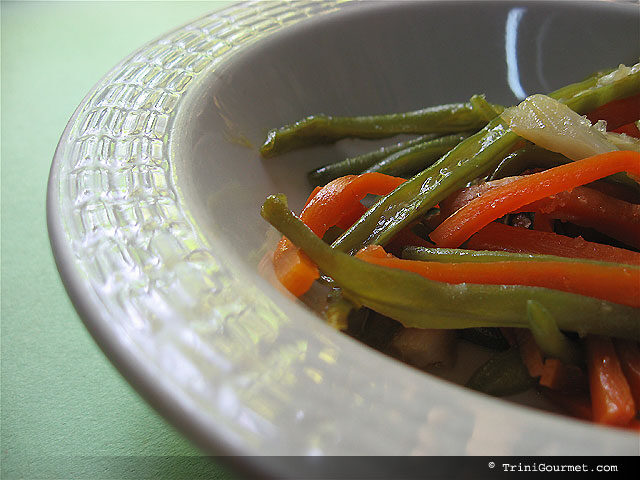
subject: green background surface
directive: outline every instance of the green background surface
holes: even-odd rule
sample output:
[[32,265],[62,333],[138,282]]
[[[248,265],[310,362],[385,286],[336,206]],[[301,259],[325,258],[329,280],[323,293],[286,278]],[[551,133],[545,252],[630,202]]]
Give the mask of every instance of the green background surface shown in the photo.
[[237,478],[227,468],[206,458],[140,398],[109,362],[87,332],[67,296],[55,266],[46,229],[46,187],[54,150],[68,120],[90,88],[115,64],[149,40],[231,2],[2,2],[1,11],[1,394],[1,475],[3,479],[22,478]]

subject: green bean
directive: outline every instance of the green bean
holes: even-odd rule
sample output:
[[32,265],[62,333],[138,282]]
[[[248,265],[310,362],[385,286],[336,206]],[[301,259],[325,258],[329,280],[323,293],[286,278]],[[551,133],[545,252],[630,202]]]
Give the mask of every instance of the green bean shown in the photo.
[[500,119],[496,118],[480,131],[459,144],[432,165],[413,177],[389,194],[379,200],[351,227],[333,243],[334,248],[347,252],[353,252],[368,244],[385,244],[400,230],[433,207],[439,202],[477,177],[486,174],[495,167],[495,159],[503,157],[512,147],[519,137],[502,124]]
[[[476,134],[462,142],[432,165],[419,173],[373,205],[357,222],[333,243],[334,248],[348,252],[356,251],[365,245],[374,243],[385,244],[400,230],[452,193],[478,177],[482,177],[494,170],[501,160],[515,145],[520,138],[505,126],[498,116]],[[562,98],[563,102],[579,113],[584,113],[618,98],[622,98],[640,92],[640,70],[618,80],[604,85],[596,84],[583,91],[579,91],[571,98]],[[567,87],[560,90],[564,93],[578,89]],[[555,99],[559,96],[558,91],[549,95]]]
[[490,104],[486,99],[485,95],[473,95],[470,100],[471,106],[484,116],[486,121],[488,122],[504,111],[504,107],[497,105]]
[[527,301],[527,314],[531,332],[538,346],[542,352],[548,356],[556,358],[568,364],[580,365],[583,361],[584,356],[578,347],[572,342],[560,331],[554,318],[548,310],[541,304],[534,300]]
[[526,302],[532,299],[541,302],[557,320],[560,329],[581,334],[597,334],[623,338],[640,339],[636,309],[631,307],[575,294],[537,287],[464,284],[451,284],[433,281],[411,272],[371,264],[332,248],[320,239],[289,210],[284,194],[267,197],[261,211],[262,216],[308,255],[310,259],[342,289],[342,294],[357,306],[364,306],[401,323],[406,327],[455,329],[479,327],[509,327],[528,328]]
[[359,174],[381,160],[397,152],[433,139],[437,136],[434,134],[429,134],[420,136],[410,140],[401,142],[388,146],[384,147],[372,152],[347,158],[341,161],[325,165],[309,172],[307,175],[310,183],[315,186],[322,186],[333,180],[342,176],[353,174]]
[[320,143],[331,143],[346,137],[367,138],[371,139],[388,137],[400,134],[423,134],[434,133],[445,134],[482,128],[486,123],[484,115],[467,102],[436,106],[409,112],[380,115],[345,117],[322,115],[312,115],[294,123],[268,132],[266,139],[259,152],[265,157],[269,157],[292,150]]
[[[535,168],[551,168],[573,161],[558,153],[550,151],[532,144],[530,144],[507,155],[499,164],[493,172],[489,175],[488,180],[495,180],[511,176],[520,175],[524,170]],[[640,184],[631,178],[625,172],[620,172],[604,178],[603,181],[621,185],[638,192],[640,191]]]
[[513,152],[506,156],[498,165],[488,178],[488,180],[494,180],[512,176],[520,175],[524,170],[535,168],[542,168],[547,169],[571,162],[571,160],[561,154],[547,150],[532,144],[528,145]]
[[385,158],[368,168],[362,173],[373,172],[377,172],[397,176],[404,176],[408,174],[414,174],[431,165],[443,155],[449,151],[462,141],[469,137],[470,133],[460,133],[441,137],[418,144],[399,151]]
[[595,72],[581,81],[571,84],[569,84],[555,91],[555,98],[560,101],[569,99],[582,92],[596,86],[599,80],[606,75],[616,70],[616,68],[608,69],[601,71]]
[[[431,261],[447,263],[463,263],[467,262],[484,263],[492,262],[517,261],[558,262],[575,262],[604,265],[619,266],[619,263],[604,262],[597,260],[557,256],[540,254],[518,253],[503,251],[479,250],[472,250],[448,248],[434,248],[415,246],[407,246],[403,250],[401,255],[403,259],[425,261]],[[629,265],[625,264],[625,267],[636,269],[640,267],[636,265]]]
[[599,81],[607,74],[603,74],[595,78],[595,84],[583,90],[578,91],[568,98],[558,98],[558,91],[550,96],[566,104],[572,109],[580,114],[585,114],[598,108],[614,100],[628,97],[640,92],[640,68],[636,68],[636,71],[619,79],[603,84]]
[[495,396],[507,396],[523,392],[535,386],[536,380],[530,376],[526,367],[517,348],[512,348],[508,350],[494,354],[491,358],[475,371],[466,384],[466,386],[480,392]]

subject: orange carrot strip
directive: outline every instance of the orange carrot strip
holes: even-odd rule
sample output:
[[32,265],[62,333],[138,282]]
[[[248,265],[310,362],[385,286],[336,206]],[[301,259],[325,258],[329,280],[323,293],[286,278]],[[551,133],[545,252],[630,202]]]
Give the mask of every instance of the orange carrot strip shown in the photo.
[[624,249],[586,241],[580,237],[572,238],[554,233],[531,230],[524,228],[514,227],[496,222],[492,222],[470,238],[466,243],[466,247],[473,250],[500,250],[521,253],[545,254],[573,258],[580,258],[635,265],[640,265],[640,253]]
[[635,307],[640,307],[640,269],[621,266],[598,265],[594,263],[568,262],[524,262],[512,261],[480,263],[473,262],[449,263],[409,260],[399,259],[387,254],[381,246],[374,245],[366,247],[355,255],[359,258],[378,265],[410,271],[432,280],[455,284],[465,283],[503,285],[522,285],[549,288],[593,297]]
[[579,367],[566,364],[555,358],[545,358],[543,353],[538,346],[531,332],[525,329],[514,329],[516,342],[524,364],[526,366],[530,376],[539,379],[539,385],[554,390],[577,391],[585,388],[587,384],[584,373]]
[[547,358],[544,363],[544,369],[539,381],[540,385],[553,389],[560,389],[564,384],[567,373],[565,368],[563,362],[555,358]]
[[[322,237],[331,226],[338,225],[346,229],[364,212],[364,208],[360,201],[368,194],[383,195],[388,193],[406,180],[374,172],[360,175],[351,175],[339,178],[334,180],[322,188],[317,188],[308,200],[300,216],[301,220],[317,235]],[[319,276],[319,272],[315,264],[299,249],[283,236],[275,250],[273,260],[275,273],[280,282],[294,295],[299,296],[305,293]]]
[[517,343],[521,357],[525,366],[526,366],[530,376],[534,378],[538,378],[542,376],[544,372],[544,357],[533,336],[529,330],[525,329],[518,329],[515,334]]
[[593,413],[593,421],[597,423],[622,426],[627,424],[636,416],[636,407],[627,381],[622,371],[619,359],[611,339],[604,337],[591,335],[586,337],[588,371]]
[[621,363],[622,369],[627,380],[636,405],[640,407],[640,347],[635,341],[616,339],[614,342],[615,348]]
[[544,366],[542,374],[539,381],[539,385],[556,390],[568,390],[575,391],[587,385],[586,376],[582,370],[577,366],[564,363],[558,359],[554,358],[546,358],[544,362]]
[[479,197],[472,200],[444,221],[429,236],[439,247],[458,247],[473,234],[494,220],[525,205],[549,196],[599,179],[612,174],[624,171],[640,176],[640,153],[628,151],[614,151],[590,157],[519,178],[511,183],[491,189]]

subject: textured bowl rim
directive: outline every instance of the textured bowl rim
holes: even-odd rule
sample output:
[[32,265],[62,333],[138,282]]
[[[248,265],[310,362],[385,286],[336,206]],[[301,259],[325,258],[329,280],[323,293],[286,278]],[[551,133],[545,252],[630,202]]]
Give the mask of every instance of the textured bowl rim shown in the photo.
[[[68,161],[67,142],[89,102],[104,85],[108,84],[115,74],[141,52],[157,46],[159,42],[172,37],[177,33],[206,19],[214,19],[244,9],[249,10],[256,7],[256,2],[246,2],[221,10],[178,28],[142,47],[113,68],[89,92],[68,122],[54,155],[49,178],[47,196],[47,225],[57,267],[69,296],[79,315],[96,341],[121,373],[148,402],[205,451],[214,451],[222,455],[260,455],[260,452],[240,443],[224,428],[202,414],[190,397],[165,379],[158,370],[147,363],[141,352],[132,346],[120,332],[115,330],[109,313],[100,308],[102,303],[96,301],[95,292],[77,270],[77,258],[74,253],[68,230],[61,223],[64,214],[61,204],[63,200],[61,190],[63,162]],[[566,426],[583,435],[600,436],[603,440],[628,444],[629,440],[637,440],[631,434],[585,425],[580,422],[566,420]],[[339,14],[345,6],[343,2],[331,3],[327,2],[324,9],[309,14],[305,21],[313,20],[326,13]],[[505,410],[534,419],[540,417],[539,413],[507,405]],[[254,458],[250,466],[258,471],[267,464]],[[491,403],[489,399],[477,398],[481,403]],[[247,466],[244,460],[236,464],[241,467]],[[270,33],[279,31],[290,24],[286,24]],[[232,52],[223,58],[230,58]]]

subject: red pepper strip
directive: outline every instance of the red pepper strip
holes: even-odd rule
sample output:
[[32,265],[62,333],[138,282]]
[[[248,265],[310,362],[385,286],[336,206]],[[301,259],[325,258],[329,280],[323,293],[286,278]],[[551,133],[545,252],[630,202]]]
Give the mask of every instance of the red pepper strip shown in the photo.
[[640,138],[640,131],[636,125],[635,123],[629,123],[613,130],[612,131],[616,133],[623,133],[629,136],[636,138]]
[[630,387],[632,395],[637,406],[640,406],[640,348],[638,344],[630,340],[615,339],[614,342],[615,348],[621,363],[622,369]]
[[[299,218],[317,235],[322,237],[330,227],[337,225],[343,228],[348,228],[364,211],[364,207],[360,202],[367,194],[384,195],[390,192],[406,180],[374,172],[361,175],[350,175],[336,179],[316,191],[308,201]],[[294,295],[299,296],[305,293],[319,276],[319,272],[315,264],[299,249],[284,236],[280,241],[274,253],[274,271],[280,282]]]
[[585,115],[593,124],[599,120],[605,120],[607,123],[607,130],[613,130],[626,124],[634,122],[640,118],[640,93],[626,98],[616,100],[606,104]]
[[552,217],[546,214],[540,213],[539,212],[535,214],[533,222],[533,228],[534,230],[552,233],[554,232],[553,219]]
[[590,157],[519,178],[505,185],[491,189],[468,203],[445,220],[429,236],[438,246],[454,248],[459,246],[473,234],[494,220],[525,205],[566,190],[570,190],[576,187],[622,171],[626,171],[640,176],[640,153],[628,151],[614,151]]
[[623,426],[629,423],[636,415],[636,407],[627,381],[622,371],[619,359],[611,339],[605,337],[589,335],[586,339],[588,371],[594,422],[603,424]]
[[[544,231],[553,232],[551,223],[553,219],[568,221],[580,226],[592,228],[636,248],[640,248],[640,205],[616,197],[615,195],[622,196],[627,192],[617,190],[618,185],[595,182],[588,187],[577,187],[571,191],[560,192],[517,209],[510,213],[535,212],[534,229]],[[497,187],[509,184],[524,176],[516,176],[483,183],[462,189],[440,203],[441,214],[447,217],[474,199]]]
[[600,265],[595,263],[565,262],[509,262],[478,262],[448,263],[410,260],[400,259],[387,254],[382,246],[372,245],[359,251],[356,256],[361,259],[377,265],[413,272],[432,280],[455,284],[467,283],[478,284],[536,286],[584,295],[634,307],[640,307],[640,269],[621,266]]
[[580,258],[633,265],[640,265],[640,253],[607,245],[585,241],[582,237],[573,238],[553,233],[533,230],[506,225],[496,222],[492,222],[470,238],[465,244],[467,248],[474,250],[499,250],[520,253],[545,254],[571,258]]
[[630,246],[640,248],[640,206],[611,197],[594,189],[586,187],[577,187],[570,191],[560,192],[517,209],[512,213],[527,212],[533,212],[545,214],[551,218],[570,222],[585,227],[593,228]]

